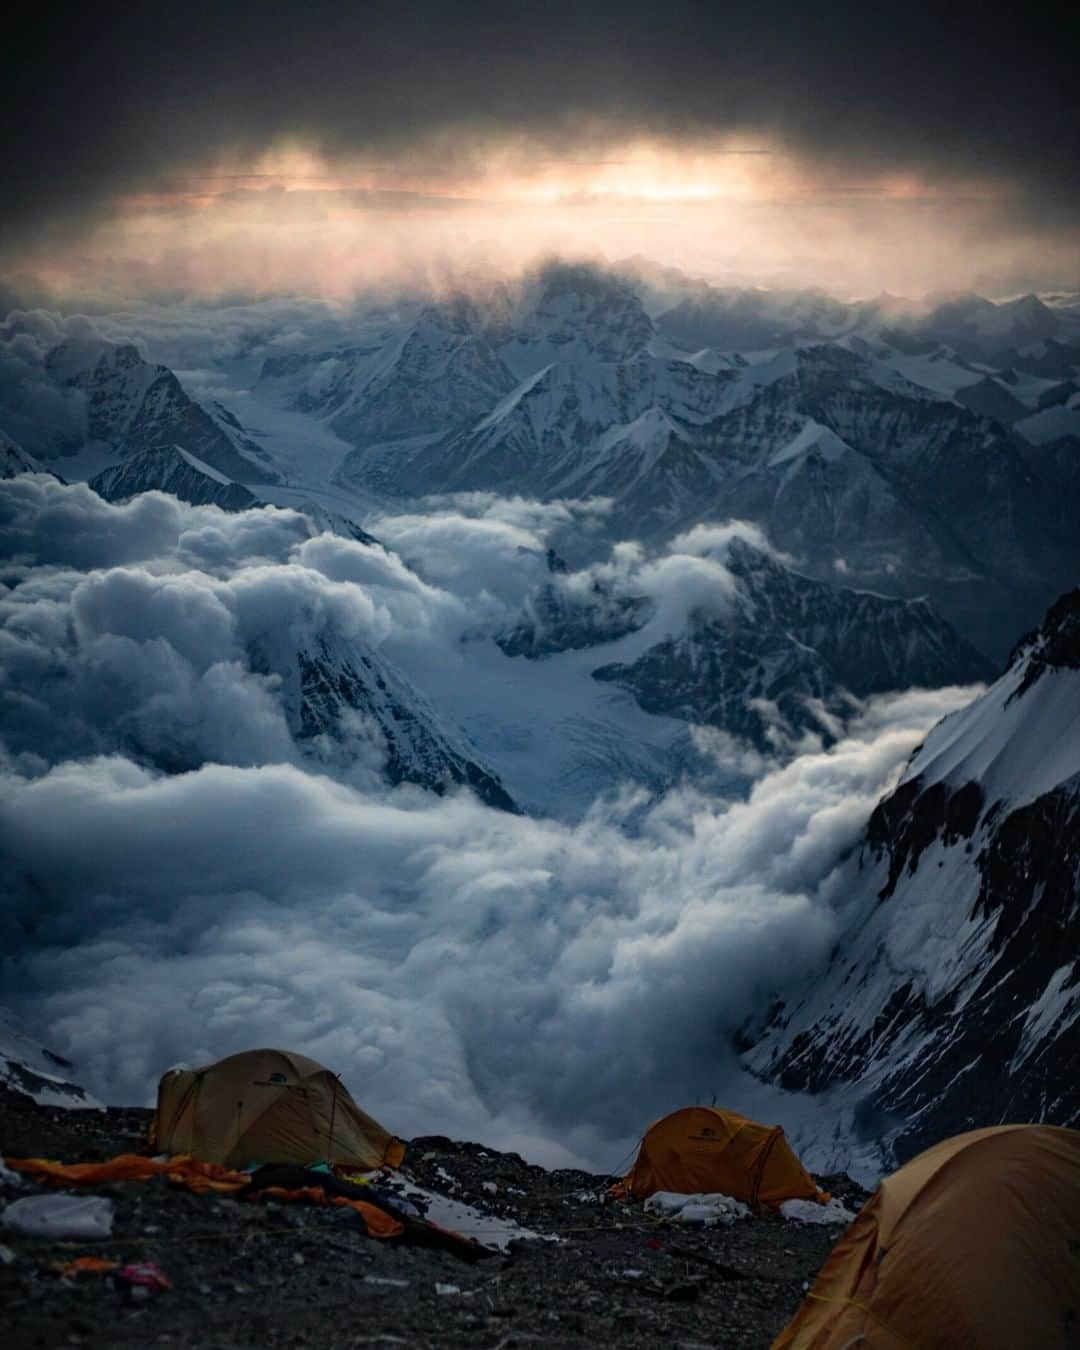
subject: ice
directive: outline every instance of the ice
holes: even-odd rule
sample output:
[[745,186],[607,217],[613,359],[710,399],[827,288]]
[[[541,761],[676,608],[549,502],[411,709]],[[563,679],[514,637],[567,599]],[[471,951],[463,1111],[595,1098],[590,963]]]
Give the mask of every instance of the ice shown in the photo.
[[426,1219],[443,1228],[449,1229],[467,1238],[473,1238],[482,1245],[506,1252],[512,1242],[524,1240],[559,1241],[555,1235],[541,1234],[524,1227],[513,1220],[486,1213],[459,1200],[455,1200],[410,1183],[408,1190],[409,1198],[418,1201]]

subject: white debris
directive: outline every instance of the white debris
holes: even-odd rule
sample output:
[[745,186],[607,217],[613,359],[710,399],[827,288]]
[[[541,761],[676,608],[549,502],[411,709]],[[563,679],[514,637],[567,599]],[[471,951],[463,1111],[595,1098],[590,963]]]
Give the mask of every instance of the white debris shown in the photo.
[[435,1285],[435,1291],[438,1296],[450,1296],[457,1295],[461,1293],[460,1287],[454,1284],[437,1282]]
[[409,1281],[404,1279],[366,1275],[364,1278],[364,1283],[380,1286],[402,1288],[408,1287]]
[[17,1260],[17,1254],[13,1249],[4,1245],[0,1245],[0,1265],[11,1265]]
[[718,1193],[687,1195],[670,1192],[657,1192],[644,1202],[646,1212],[656,1214],[675,1222],[711,1226],[718,1224],[729,1225],[740,1219],[750,1217],[750,1211],[747,1205],[731,1197]]
[[114,1202],[104,1197],[61,1194],[50,1194],[23,1198],[7,1206],[1,1217],[4,1226],[25,1236],[63,1240],[82,1240],[107,1238],[111,1235],[114,1217]]
[[497,1193],[498,1188],[496,1182],[486,1181],[481,1184],[481,1188],[486,1192],[493,1194]]
[[786,1219],[808,1224],[826,1225],[831,1224],[847,1225],[855,1218],[855,1214],[836,1199],[832,1199],[825,1206],[812,1201],[799,1199],[792,1199],[780,1203],[780,1213]]
[[435,1170],[438,1179],[450,1185],[456,1185],[455,1178],[445,1170],[442,1166],[438,1166]]
[[22,1188],[27,1184],[26,1179],[19,1173],[7,1167],[3,1160],[0,1158],[0,1183],[13,1188]]

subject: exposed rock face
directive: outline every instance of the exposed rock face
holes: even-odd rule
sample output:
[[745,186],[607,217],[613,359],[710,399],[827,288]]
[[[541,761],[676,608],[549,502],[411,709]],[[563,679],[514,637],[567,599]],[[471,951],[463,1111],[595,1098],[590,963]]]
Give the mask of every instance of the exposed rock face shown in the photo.
[[814,731],[830,742],[853,707],[852,694],[861,697],[900,688],[974,682],[987,676],[987,663],[924,600],[903,601],[829,585],[802,576],[737,538],[728,547],[727,567],[739,580],[738,596],[727,617],[692,616],[687,630],[652,647],[631,664],[600,667],[593,676],[631,689],[645,710],[714,725],[763,747],[776,743],[777,735]]
[[513,388],[515,381],[484,336],[471,331],[466,317],[434,307],[425,310],[387,364],[378,363],[373,370],[364,359],[342,372],[339,382],[328,393],[328,403],[338,405],[330,424],[343,439],[359,444],[444,433],[448,426],[474,421],[487,413],[500,398]]
[[784,1006],[746,1059],[754,1070],[792,1088],[820,1091],[847,1084],[878,1120],[892,1121],[887,1150],[900,1161],[940,1138],[978,1124],[1020,1119],[1075,1125],[1080,1119],[1080,648],[1080,590],[1054,604],[1042,627],[1022,641],[1006,674],[970,707],[940,722],[914,757],[900,786],[878,806],[869,823],[860,857],[851,860],[839,937],[830,969],[801,998]]
[[3,1089],[29,1099],[41,1106],[82,1110],[98,1108],[101,1104],[73,1079],[75,1067],[70,1061],[41,1045],[25,1034],[15,1017],[6,1008],[0,1008],[0,1100]]
[[9,479],[25,473],[46,473],[51,472],[32,456],[28,454],[12,439],[0,431],[0,479]]
[[546,586],[527,600],[524,615],[514,627],[495,639],[506,655],[538,658],[563,651],[587,648],[615,640],[638,629],[647,618],[652,606],[645,597],[615,597],[599,583],[595,583],[591,594],[579,600],[553,585]]
[[82,344],[64,343],[50,351],[45,368],[56,383],[83,391],[86,398],[86,439],[110,443],[126,454],[177,446],[232,480],[250,483],[275,482],[276,474],[264,463],[257,462],[262,452],[230,415],[221,410],[217,417],[187,395],[174,373],[166,367],[144,361],[134,345],[96,342],[88,349]]
[[372,759],[381,761],[382,771],[391,783],[412,782],[441,795],[456,784],[470,787],[488,805],[515,812],[516,806],[496,776],[476,762],[463,735],[443,722],[425,697],[382,657],[372,651],[326,637],[304,647],[298,653],[294,687],[289,696],[297,740],[331,757],[339,745],[347,759],[356,759],[359,742],[367,741]]
[[227,511],[241,511],[257,504],[257,499],[247,488],[230,480],[177,445],[145,450],[102,472],[90,481],[90,486],[106,500],[117,502],[150,490],[167,492],[192,505],[216,505]]

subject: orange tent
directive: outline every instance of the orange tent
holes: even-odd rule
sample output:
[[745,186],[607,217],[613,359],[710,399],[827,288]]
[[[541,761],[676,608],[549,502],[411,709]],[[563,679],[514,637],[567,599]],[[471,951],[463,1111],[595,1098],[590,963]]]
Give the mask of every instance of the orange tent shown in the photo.
[[772,1350],[951,1350],[1014,1350],[1028,1346],[1046,1350],[1074,1350],[1080,1343],[1080,1131],[1039,1125],[1008,1125],[972,1131],[934,1146],[883,1181],[831,1253],[798,1312],[773,1343]]
[[314,1061],[293,1052],[267,1049],[239,1053],[204,1068],[172,1070],[159,1083],[157,1110],[151,1133],[157,1149],[239,1169],[253,1163],[295,1163],[302,1166],[320,1162],[369,1170],[382,1166],[398,1167],[404,1156],[404,1145],[359,1108],[335,1074]]
[[613,1194],[643,1198],[662,1190],[682,1194],[721,1193],[748,1203],[775,1207],[787,1199],[800,1198],[826,1202],[829,1196],[819,1190],[788,1144],[781,1127],[762,1125],[738,1114],[715,1107],[685,1107],[653,1123],[645,1133],[633,1168],[613,1189]]

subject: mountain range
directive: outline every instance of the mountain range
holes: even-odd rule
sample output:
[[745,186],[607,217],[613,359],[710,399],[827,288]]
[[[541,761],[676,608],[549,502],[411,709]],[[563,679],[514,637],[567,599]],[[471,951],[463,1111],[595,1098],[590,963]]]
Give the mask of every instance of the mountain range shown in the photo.
[[619,273],[551,265],[516,294],[425,306],[403,331],[384,332],[363,347],[291,359],[285,381],[280,362],[266,362],[256,389],[328,424],[355,449],[340,466],[341,483],[394,498],[460,491],[524,492],[540,499],[610,497],[610,536],[662,540],[698,522],[738,518],[756,522],[809,573],[907,597],[928,594],[962,634],[996,660],[1076,574],[1080,548],[1072,520],[1078,506],[1075,466],[1080,438],[1080,306],[1050,307],[1035,297],[998,305],[978,297],[953,297],[920,312],[887,298],[849,306],[816,294],[707,291],[692,303],[727,317],[694,330],[677,322],[680,305],[653,319],[644,295]]
[[[855,1137],[874,1139],[898,1162],[944,1134],[1006,1118],[1080,1121],[1080,985],[1074,956],[1080,916],[1080,477],[1080,295],[838,300],[823,293],[722,288],[635,260],[616,268],[550,262],[521,279],[343,313],[331,342],[325,328],[249,339],[240,353],[210,358],[212,398],[135,343],[81,327],[45,348],[22,385],[0,372],[0,479],[45,472],[88,485],[112,504],[160,491],[207,512],[211,523],[276,506],[301,513],[295,551],[242,566],[305,567],[298,550],[325,532],[348,542],[348,568],[378,563],[410,595],[438,592],[445,578],[392,536],[444,513],[473,521],[495,500],[505,511],[486,526],[523,540],[522,512],[563,513],[558,541],[508,546],[501,565],[518,589],[486,575],[480,593],[439,592],[469,616],[439,650],[398,625],[398,641],[346,636],[329,621],[266,626],[238,655],[287,724],[286,756],[355,784],[367,773],[442,795],[465,789],[495,809],[579,819],[601,795],[628,781],[647,799],[679,784],[707,789],[694,729],[712,726],[774,761],[837,742],[874,694],[990,684],[932,731],[874,812],[831,889],[836,939],[829,961],[748,1021],[738,1042],[747,1069],[776,1086],[837,1101]],[[142,696],[118,683],[102,740],[64,753],[124,753],[170,775],[199,767],[191,746],[150,747],[123,700]],[[656,581],[664,567],[698,567],[698,590],[676,602]],[[37,754],[25,716],[7,736],[14,755]],[[726,542],[701,550],[708,528],[727,521]],[[51,1074],[44,1060],[18,1072]]]
[[735,535],[722,550],[723,564],[735,582],[735,593],[720,615],[701,608],[692,609],[674,632],[655,625],[655,606],[645,595],[595,579],[585,584],[555,564],[552,578],[527,598],[523,618],[496,639],[506,654],[541,659],[560,651],[601,648],[635,633],[649,640],[616,664],[598,660],[591,677],[629,690],[646,712],[718,727],[765,750],[810,730],[830,744],[864,697],[896,689],[975,683],[987,677],[992,668],[976,649],[959,637],[926,600],[903,600],[818,581],[798,573],[775,556]]

